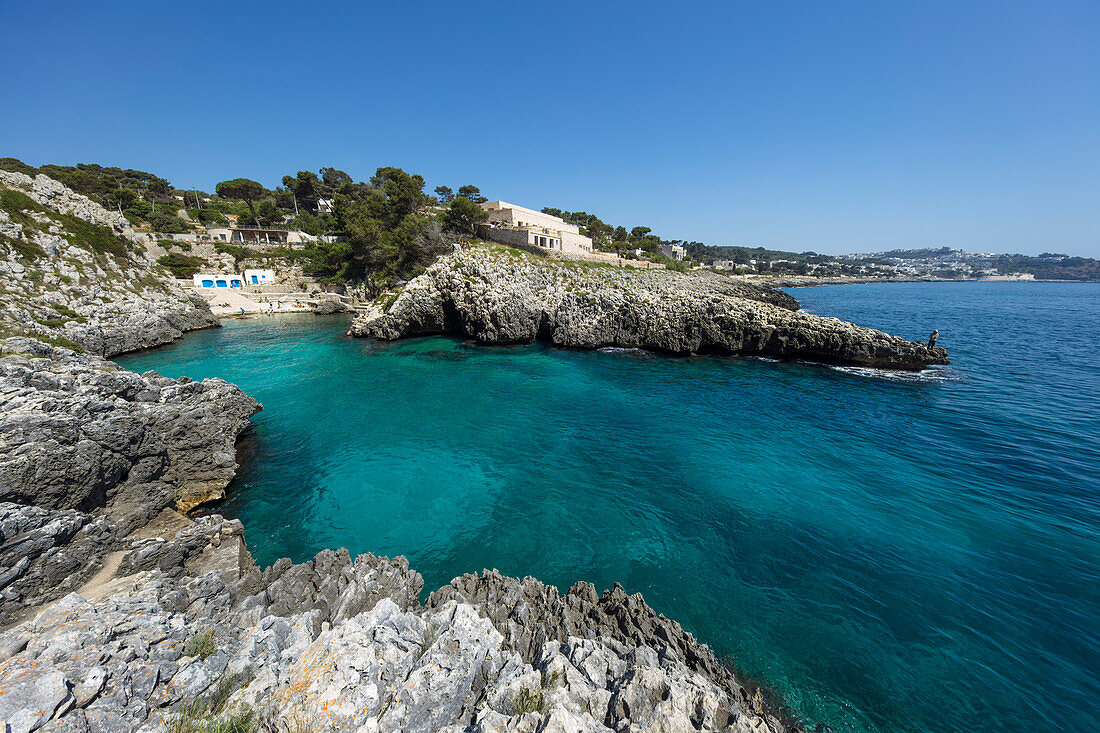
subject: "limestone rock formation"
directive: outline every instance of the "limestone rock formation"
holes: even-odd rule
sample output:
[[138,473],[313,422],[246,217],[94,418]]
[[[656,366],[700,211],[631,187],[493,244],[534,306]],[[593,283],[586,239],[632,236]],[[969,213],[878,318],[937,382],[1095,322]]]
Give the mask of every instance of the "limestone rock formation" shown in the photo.
[[[673,648],[661,634],[627,638],[610,627],[594,626],[568,608],[563,621],[577,629],[589,626],[590,635],[553,635],[537,645],[516,644],[530,635],[511,633],[483,605],[439,598],[422,608],[416,599],[424,581],[403,561],[364,555],[351,562],[346,553],[325,552],[301,566],[282,561],[266,571],[255,570],[242,548],[240,524],[214,516],[202,517],[173,536],[134,540],[117,578],[85,595],[71,593],[30,620],[0,635],[0,717],[16,730],[158,731],[191,720],[258,721],[268,730],[359,731],[682,731],[777,732],[791,729],[771,714],[753,707],[736,684],[723,684]],[[167,557],[177,551],[168,570],[129,561],[138,555]],[[631,613],[656,617],[636,595]]]
[[685,631],[618,586],[600,596],[592,585],[577,583],[565,597],[534,579],[512,580],[492,571],[456,579],[420,604],[424,581],[404,560],[326,550],[303,564],[284,559],[261,571],[247,550],[242,523],[212,514],[190,520],[172,509],[189,507],[192,487],[221,490],[233,471],[232,444],[259,406],[238,389],[219,380],[196,382],[129,373],[102,359],[20,338],[6,339],[0,365],[0,577],[0,698],[0,719],[9,731],[124,731],[203,730],[420,731],[716,731],[777,733],[791,728],[752,701],[741,683]]
[[235,441],[261,406],[235,386],[216,378],[200,382],[131,373],[101,358],[17,337],[1,341],[4,356],[0,362],[0,500],[29,508],[0,511],[0,541],[4,542],[1,563],[5,589],[0,593],[0,620],[22,606],[62,592],[66,583],[82,582],[118,538],[147,523],[167,506],[185,512],[198,504],[220,498],[235,472]]
[[684,274],[668,271],[632,271],[599,264],[544,259],[512,249],[479,247],[446,255],[410,282],[384,314],[357,318],[352,327],[353,335],[386,339],[444,333],[464,335],[486,343],[523,343],[538,340],[570,348],[637,347],[676,354],[708,353],[800,359],[829,363],[893,369],[919,370],[931,364],[947,364],[947,352],[835,319],[800,313],[793,298],[780,291],[744,283],[714,273]]
[[125,218],[41,174],[36,177],[0,170],[0,297],[5,305],[0,315],[0,336],[27,335],[56,342],[73,343],[92,353],[108,356],[170,342],[189,330],[220,325],[202,298],[184,293],[150,257]]
[[347,312],[352,309],[343,303],[337,300],[323,300],[317,304],[313,311],[317,315],[330,315]]

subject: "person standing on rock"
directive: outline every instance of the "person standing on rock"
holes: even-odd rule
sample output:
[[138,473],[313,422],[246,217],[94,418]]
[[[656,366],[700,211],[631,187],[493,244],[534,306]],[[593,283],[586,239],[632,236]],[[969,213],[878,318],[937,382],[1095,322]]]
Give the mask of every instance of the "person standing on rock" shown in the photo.
[[928,348],[930,349],[934,348],[939,335],[938,330],[934,330],[929,337],[928,344]]

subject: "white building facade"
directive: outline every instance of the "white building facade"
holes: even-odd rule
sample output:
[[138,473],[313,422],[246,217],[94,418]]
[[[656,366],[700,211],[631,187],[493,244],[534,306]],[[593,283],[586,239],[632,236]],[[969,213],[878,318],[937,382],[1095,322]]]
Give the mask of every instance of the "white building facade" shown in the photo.
[[244,280],[247,285],[271,285],[276,284],[277,280],[274,270],[266,269],[244,269]]
[[578,227],[554,216],[501,201],[493,201],[481,205],[483,210],[487,212],[489,226],[496,228],[526,231],[528,244],[545,249],[561,251],[566,254],[576,254],[581,255],[594,253],[592,239],[581,234]]
[[243,288],[244,280],[241,275],[234,274],[213,273],[196,273],[193,277],[193,285],[196,289],[239,288]]

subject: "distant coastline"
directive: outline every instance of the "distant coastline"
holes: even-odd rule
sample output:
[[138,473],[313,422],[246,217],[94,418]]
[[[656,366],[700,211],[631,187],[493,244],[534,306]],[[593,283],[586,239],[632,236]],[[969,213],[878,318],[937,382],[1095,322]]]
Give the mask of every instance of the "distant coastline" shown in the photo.
[[1079,280],[1063,279],[1038,279],[1030,280],[995,278],[929,278],[925,277],[903,278],[795,278],[753,279],[749,281],[776,288],[801,288],[846,284],[959,283],[1007,283],[1030,284],[1055,283],[1069,284],[1092,283],[1100,283],[1100,279]]

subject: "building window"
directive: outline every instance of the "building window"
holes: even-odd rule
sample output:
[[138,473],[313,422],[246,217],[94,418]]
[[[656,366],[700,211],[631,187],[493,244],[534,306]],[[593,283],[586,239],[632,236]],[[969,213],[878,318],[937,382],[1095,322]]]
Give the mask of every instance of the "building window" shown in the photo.
[[217,280],[216,283],[216,287],[222,288],[227,287],[227,284],[225,280]]
[[214,281],[210,279],[203,279],[202,282],[202,287],[207,288],[214,288]]

